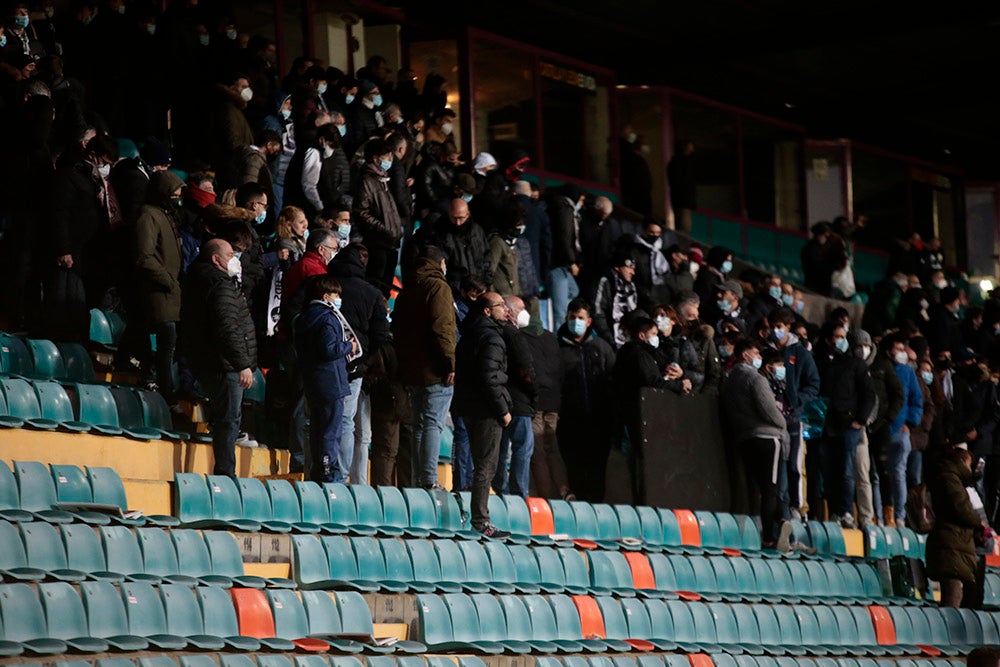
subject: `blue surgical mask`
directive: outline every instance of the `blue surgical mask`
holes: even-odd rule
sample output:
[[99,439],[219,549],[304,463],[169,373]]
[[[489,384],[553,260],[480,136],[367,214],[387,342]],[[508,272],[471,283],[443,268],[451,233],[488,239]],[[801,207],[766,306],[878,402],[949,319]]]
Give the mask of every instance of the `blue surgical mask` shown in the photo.
[[756,370],[760,369],[762,365],[762,359],[761,357],[757,357],[753,359],[752,359],[751,363],[752,367]]
[[349,239],[351,231],[351,225],[339,225],[337,228],[337,234],[338,238],[343,239]]
[[387,171],[391,168],[392,164],[392,160],[381,160],[380,163],[380,167],[383,171]]
[[469,194],[461,194],[461,199],[467,203],[471,202],[473,198],[473,195]]
[[345,103],[346,105],[350,105],[355,99],[355,95],[351,94],[347,94],[346,96],[345,94]]
[[731,356],[732,352],[728,347],[720,346],[718,349],[719,356],[723,359],[727,359]]
[[342,298],[338,297],[334,299],[333,304],[336,309],[340,310],[342,305]]
[[656,334],[652,336],[647,338],[646,342],[655,349],[659,347],[659,338]]
[[717,302],[717,308],[724,313],[728,313],[732,308],[730,302],[724,299],[719,299]]
[[346,134],[347,129],[346,125],[338,125],[337,128],[338,132],[342,138],[343,137],[347,135]]
[[326,93],[328,88],[328,84],[325,82],[321,82],[317,87],[317,93],[321,95],[325,94]]
[[782,291],[780,286],[771,286],[768,291],[769,295],[774,299],[777,300],[782,298]]
[[722,263],[720,270],[724,274],[729,274],[733,269],[733,264],[731,260],[727,260]]
[[282,109],[281,108],[280,113],[283,119],[289,119],[291,115],[291,109]]
[[570,333],[574,336],[581,336],[585,334],[587,329],[586,320],[575,318],[568,321],[568,328]]
[[383,103],[383,99],[381,94],[377,94],[372,97],[372,101],[375,107],[380,107]]
[[1,37],[0,35],[0,48],[2,48],[6,46],[7,40],[6,35],[2,35]]
[[836,340],[834,345],[836,350],[841,353],[846,353],[849,347],[849,344],[846,338],[842,338]]
[[794,296],[790,294],[782,294],[781,299],[783,304],[787,307],[791,307],[794,302]]
[[772,331],[772,335],[776,341],[784,341],[787,336],[787,332],[783,329],[775,328]]
[[795,302],[795,310],[797,313],[801,313],[804,309],[804,301],[799,300]]
[[784,365],[774,368],[774,378],[780,381],[784,381],[786,377],[786,369]]
[[20,28],[27,28],[30,22],[29,16],[15,16],[13,22],[14,26]]
[[921,372],[921,377],[923,381],[924,381],[926,385],[931,385],[933,382],[933,372]]
[[265,220],[267,216],[267,212],[266,209],[262,211],[261,212],[261,213],[256,216],[255,221],[256,224],[262,224]]

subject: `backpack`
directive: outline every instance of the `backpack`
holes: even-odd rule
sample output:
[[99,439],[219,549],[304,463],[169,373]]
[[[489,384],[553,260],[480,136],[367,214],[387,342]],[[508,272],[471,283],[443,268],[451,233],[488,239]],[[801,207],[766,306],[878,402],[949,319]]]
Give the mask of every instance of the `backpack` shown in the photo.
[[935,516],[930,492],[926,484],[922,483],[910,489],[907,499],[906,508],[907,523],[916,533],[927,534],[931,532],[935,525]]

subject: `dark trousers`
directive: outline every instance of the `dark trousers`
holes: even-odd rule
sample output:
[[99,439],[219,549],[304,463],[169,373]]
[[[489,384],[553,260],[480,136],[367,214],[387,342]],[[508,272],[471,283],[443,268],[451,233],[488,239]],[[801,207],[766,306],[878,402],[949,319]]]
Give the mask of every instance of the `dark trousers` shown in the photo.
[[371,468],[369,481],[372,486],[391,486],[396,484],[397,462],[400,439],[400,420],[373,412],[371,423],[372,438],[371,445],[370,464]]
[[559,448],[566,466],[570,486],[579,499],[589,502],[603,502],[605,491],[606,466],[610,449],[610,438],[605,420],[582,415],[560,413],[557,429]]
[[224,372],[205,376],[202,381],[209,399],[212,439],[214,458],[213,474],[236,478],[235,441],[240,429],[242,403],[244,390],[239,384],[239,372]]
[[477,531],[488,523],[490,518],[488,506],[491,484],[497,469],[500,445],[503,429],[499,420],[494,417],[482,419],[464,419],[469,434],[471,451],[474,469],[471,496],[471,513],[472,527]]
[[344,413],[344,397],[333,399],[307,389],[306,395],[310,416],[309,428],[310,432],[309,446],[312,455],[306,458],[305,478],[320,484],[346,478],[347,472],[339,469],[339,455]]
[[156,336],[156,348],[154,359],[155,376],[160,392],[168,403],[173,403],[175,399],[176,389],[173,378],[173,363],[177,342],[177,322],[160,322],[152,325],[149,332]]
[[392,286],[399,255],[397,249],[370,248],[369,259],[366,269],[366,279],[380,289],[384,296],[388,297]]
[[784,513],[781,507],[778,490],[779,467],[781,463],[781,443],[779,438],[752,438],[741,443],[740,447],[747,473],[760,492],[760,512],[762,531],[762,543],[773,543],[776,537],[778,527],[783,519]]

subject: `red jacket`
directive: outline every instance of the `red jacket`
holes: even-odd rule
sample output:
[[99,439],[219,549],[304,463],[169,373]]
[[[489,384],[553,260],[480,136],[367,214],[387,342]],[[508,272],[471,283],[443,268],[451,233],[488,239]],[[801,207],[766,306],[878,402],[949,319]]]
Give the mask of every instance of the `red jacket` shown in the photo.
[[281,314],[278,332],[278,338],[287,339],[291,332],[291,320],[301,309],[304,303],[303,298],[296,298],[305,281],[310,277],[327,273],[327,265],[324,259],[315,251],[307,251],[300,260],[293,264],[282,277],[281,304]]

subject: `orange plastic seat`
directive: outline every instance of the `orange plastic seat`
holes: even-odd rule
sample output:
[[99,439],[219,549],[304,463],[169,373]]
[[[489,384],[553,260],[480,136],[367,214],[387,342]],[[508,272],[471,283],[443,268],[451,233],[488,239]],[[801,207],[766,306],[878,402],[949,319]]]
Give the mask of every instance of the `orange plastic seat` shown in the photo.
[[709,655],[700,653],[698,654],[689,654],[688,657],[691,667],[715,667],[713,660]]
[[656,583],[654,574],[648,559],[642,552],[625,552],[624,556],[629,565],[633,580],[633,586],[635,589],[648,590],[656,590]]
[[693,546],[698,547],[702,546],[700,530],[700,526],[697,518],[693,512],[689,510],[673,510],[673,513],[677,519],[680,530],[682,544],[686,546]]
[[892,618],[887,609],[878,605],[870,605],[868,609],[873,622],[877,641],[879,645],[896,645],[897,641],[894,623]]
[[530,513],[531,529],[532,535],[551,535],[555,533],[554,520],[551,509],[546,499],[535,497],[529,497],[525,500]]
[[602,613],[596,601],[591,596],[575,595],[572,598],[580,617],[582,633],[584,638],[591,639],[595,638],[600,639],[606,639],[606,631]]
[[268,601],[263,591],[258,589],[240,588],[232,588],[230,592],[236,611],[241,636],[260,638],[272,638],[276,636],[275,625]]

